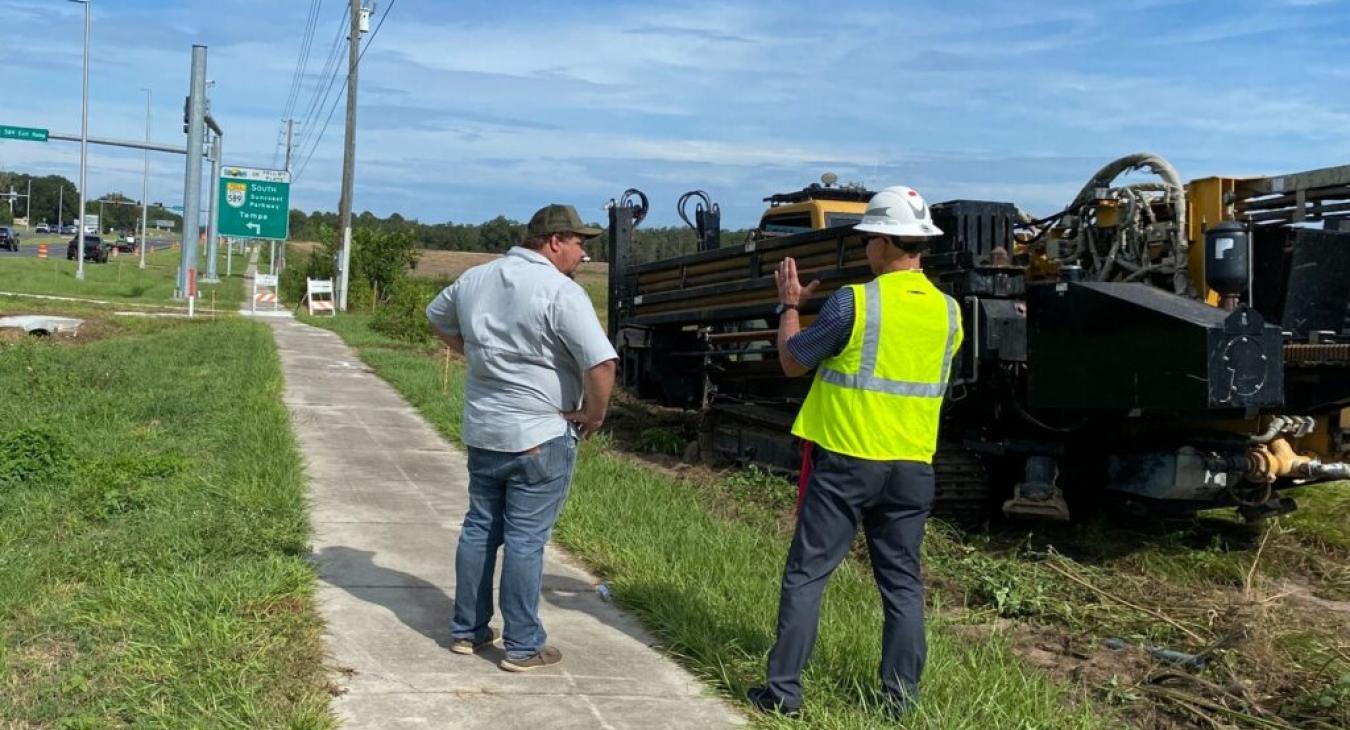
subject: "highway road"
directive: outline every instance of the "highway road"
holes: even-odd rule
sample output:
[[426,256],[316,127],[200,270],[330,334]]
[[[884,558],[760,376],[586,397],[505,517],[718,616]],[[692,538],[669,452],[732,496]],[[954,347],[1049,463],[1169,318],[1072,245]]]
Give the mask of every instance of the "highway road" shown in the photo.
[[[48,246],[48,258],[65,258],[69,243],[73,237],[69,236],[54,237],[46,236],[37,236],[27,237],[21,236],[19,252],[11,252],[7,250],[0,250],[0,261],[10,258],[33,258],[37,256],[38,245],[45,242]],[[150,251],[155,251],[167,249],[175,242],[171,239],[162,239],[150,238]],[[135,254],[122,253],[118,256],[139,256],[139,251]]]

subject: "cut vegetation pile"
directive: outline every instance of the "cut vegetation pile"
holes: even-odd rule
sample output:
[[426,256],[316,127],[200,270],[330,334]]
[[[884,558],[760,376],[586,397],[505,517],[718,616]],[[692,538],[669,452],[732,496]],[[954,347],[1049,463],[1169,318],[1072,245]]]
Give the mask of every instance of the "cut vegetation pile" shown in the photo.
[[[932,649],[920,712],[906,727],[1340,728],[1350,723],[1350,483],[1296,491],[1302,511],[1262,525],[1242,525],[1226,514],[1207,515],[1196,521],[1123,523],[1114,515],[1095,516],[1073,525],[997,525],[969,534],[932,522],[926,547]],[[679,462],[696,435],[689,416],[621,401],[611,418],[612,434],[588,443],[556,537],[606,577],[620,601],[639,614],[684,664],[733,698],[762,677],[764,656],[772,642],[778,582],[792,526],[793,486],[755,470],[720,472]],[[861,540],[828,589],[817,653],[806,678],[809,715],[802,721],[765,720],[765,726],[847,728],[883,725],[872,711],[880,622],[877,596]],[[460,364],[429,345],[400,343],[370,331],[363,316],[313,322],[334,329],[446,434],[458,439],[462,384]]]
[[248,322],[120,319],[102,322],[97,311],[85,310],[101,340],[0,342],[0,727],[330,727],[319,640],[320,623],[309,602],[315,575],[308,563],[303,474],[280,395],[281,375],[268,328]]

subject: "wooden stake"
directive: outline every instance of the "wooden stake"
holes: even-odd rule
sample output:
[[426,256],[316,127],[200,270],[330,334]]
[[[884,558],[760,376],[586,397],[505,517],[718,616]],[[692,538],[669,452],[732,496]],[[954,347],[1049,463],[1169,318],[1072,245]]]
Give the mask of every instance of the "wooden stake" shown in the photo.
[[443,395],[448,395],[448,386],[451,357],[451,348],[446,345],[443,373],[443,385],[442,389]]

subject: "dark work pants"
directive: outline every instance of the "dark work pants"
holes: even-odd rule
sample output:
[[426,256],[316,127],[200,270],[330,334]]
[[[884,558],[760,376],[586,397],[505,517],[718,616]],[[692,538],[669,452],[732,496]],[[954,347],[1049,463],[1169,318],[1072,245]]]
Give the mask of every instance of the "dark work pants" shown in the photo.
[[871,461],[833,453],[816,445],[813,471],[791,545],[782,582],[776,643],[768,659],[768,686],[787,708],[801,705],[801,675],[816,641],[821,598],[828,578],[848,552],[860,521],[864,528],[876,582],[880,590],[884,615],[880,671],[883,688],[893,701],[906,705],[917,701],[919,681],[926,657],[920,553],[925,521],[934,503],[934,475],[931,465],[912,461]]

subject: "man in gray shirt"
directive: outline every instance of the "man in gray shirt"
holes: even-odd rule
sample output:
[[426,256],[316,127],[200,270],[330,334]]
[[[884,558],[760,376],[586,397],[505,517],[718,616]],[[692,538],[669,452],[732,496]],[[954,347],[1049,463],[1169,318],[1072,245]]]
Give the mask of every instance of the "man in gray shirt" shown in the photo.
[[470,269],[427,306],[427,316],[440,338],[469,361],[461,437],[468,448],[470,502],[457,547],[455,607],[451,625],[452,651],[467,655],[494,642],[496,634],[488,625],[493,613],[492,583],[498,548],[504,546],[500,597],[506,658],[499,665],[507,671],[527,671],[561,662],[561,652],[546,643],[546,633],[538,617],[544,547],[563,505],[575,466],[578,440],[601,426],[614,382],[617,357],[584,290],[570,278],[585,256],[584,243],[602,231],[582,224],[573,206],[553,204],[539,210],[529,222],[525,240],[500,259]]

